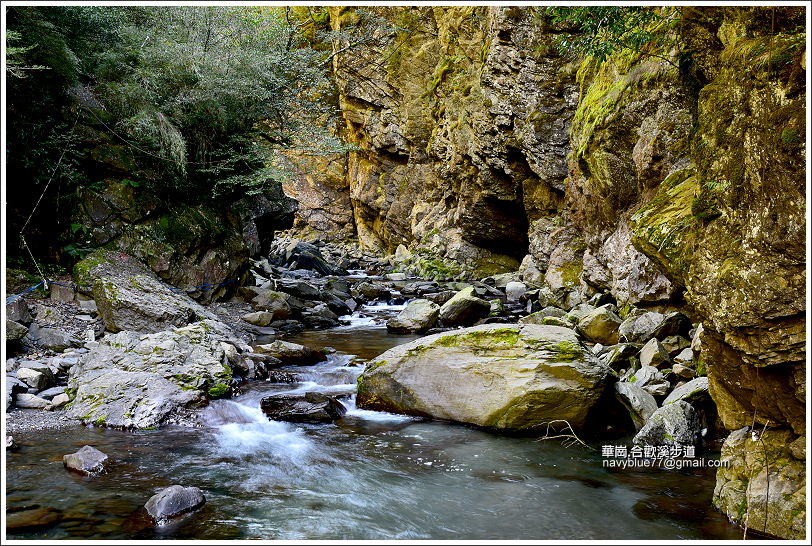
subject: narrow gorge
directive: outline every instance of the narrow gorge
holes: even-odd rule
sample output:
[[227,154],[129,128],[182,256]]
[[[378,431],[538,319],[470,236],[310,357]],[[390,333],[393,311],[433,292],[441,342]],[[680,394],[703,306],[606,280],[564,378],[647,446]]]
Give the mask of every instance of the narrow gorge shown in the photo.
[[[80,44],[80,23],[19,6],[8,26],[42,46],[56,27],[63,47],[81,61],[70,78],[26,47],[11,65],[34,75],[9,79],[6,295],[6,537],[13,539],[588,539],[806,538],[807,9],[798,6],[672,6],[663,8],[486,6],[317,7],[236,9],[221,35],[244,41],[242,67],[262,58],[225,92],[228,70],[208,81],[190,66],[231,62],[232,53],[206,60],[213,31],[216,8],[168,17],[166,36],[182,27],[179,51],[203,40],[202,54],[172,73],[172,55],[158,51],[145,12],[121,13],[121,59]],[[637,459],[683,461],[685,466],[613,469],[607,462]],[[591,514],[590,500],[614,504],[607,514]],[[105,475],[132,489],[116,498]],[[62,152],[47,131],[69,134]],[[37,484],[58,475],[56,495]],[[101,509],[94,505],[92,488],[105,491]],[[271,146],[273,154],[261,160],[256,143]],[[164,511],[180,497],[184,515]],[[261,94],[246,82],[268,78]],[[51,161],[36,179],[38,156]]]

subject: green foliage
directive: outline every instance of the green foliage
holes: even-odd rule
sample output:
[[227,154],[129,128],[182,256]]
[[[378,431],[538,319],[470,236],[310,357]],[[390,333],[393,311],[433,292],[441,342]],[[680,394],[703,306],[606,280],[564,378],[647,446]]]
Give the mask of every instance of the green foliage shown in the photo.
[[227,394],[230,388],[228,384],[218,383],[208,389],[207,393],[210,398],[218,398],[222,397]]
[[615,52],[628,49],[639,51],[663,35],[652,30],[655,26],[670,22],[671,18],[663,14],[655,8],[647,7],[592,6],[588,7],[556,7],[540,8],[540,14],[549,17],[551,23],[569,28],[573,31],[556,36],[555,45],[561,53],[574,51],[586,56],[593,56],[599,63]]

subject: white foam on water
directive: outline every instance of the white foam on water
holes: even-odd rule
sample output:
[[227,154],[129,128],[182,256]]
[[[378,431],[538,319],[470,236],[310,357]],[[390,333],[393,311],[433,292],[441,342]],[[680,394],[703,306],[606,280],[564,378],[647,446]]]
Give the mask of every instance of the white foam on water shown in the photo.
[[[244,456],[256,453],[270,454],[299,464],[305,460],[312,446],[311,442],[303,436],[303,432],[290,424],[269,420],[259,407],[251,407],[226,400],[220,400],[210,414],[210,423],[217,425],[215,438],[219,445],[221,455],[230,456]],[[223,423],[226,418],[233,421]]]
[[417,420],[418,418],[413,416],[403,415],[384,412],[360,409],[355,405],[355,395],[348,399],[342,401],[347,410],[346,415],[360,418],[368,421],[381,422],[404,422]]

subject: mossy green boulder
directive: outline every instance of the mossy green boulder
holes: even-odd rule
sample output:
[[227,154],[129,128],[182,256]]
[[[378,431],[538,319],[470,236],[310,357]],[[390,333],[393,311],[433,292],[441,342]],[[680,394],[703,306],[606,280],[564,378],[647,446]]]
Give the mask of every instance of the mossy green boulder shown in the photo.
[[602,395],[610,371],[579,340],[573,330],[557,326],[488,324],[429,336],[390,349],[369,363],[358,381],[358,404],[361,408],[432,417],[506,430],[542,431],[551,420],[566,420],[577,430],[587,426],[590,410]]

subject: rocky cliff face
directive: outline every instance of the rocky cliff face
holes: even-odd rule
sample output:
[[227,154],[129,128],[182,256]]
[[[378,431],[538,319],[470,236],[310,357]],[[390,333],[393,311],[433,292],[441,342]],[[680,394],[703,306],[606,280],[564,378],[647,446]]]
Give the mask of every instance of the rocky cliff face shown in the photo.
[[[723,425],[731,431],[754,424],[795,443],[805,436],[805,300],[805,111],[803,14],[792,8],[682,8],[670,25],[660,27],[666,46],[616,54],[602,63],[559,55],[551,43],[558,30],[531,7],[375,8],[395,28],[374,41],[336,54],[333,67],[348,138],[360,148],[347,156],[346,178],[358,240],[367,247],[389,255],[401,244],[410,248],[412,263],[423,261],[422,273],[481,276],[520,267],[526,281],[572,303],[596,291],[610,291],[620,304],[678,306],[704,325],[702,356]],[[744,455],[752,447],[737,439],[724,448],[735,469],[719,473],[716,504],[735,521],[781,536],[802,538],[804,512],[765,493],[766,483],[780,481],[785,500],[805,488],[804,454],[784,457],[771,467],[767,450],[760,459]],[[332,8],[331,21],[335,30],[359,20],[353,9]],[[766,522],[747,514],[772,514]]]

